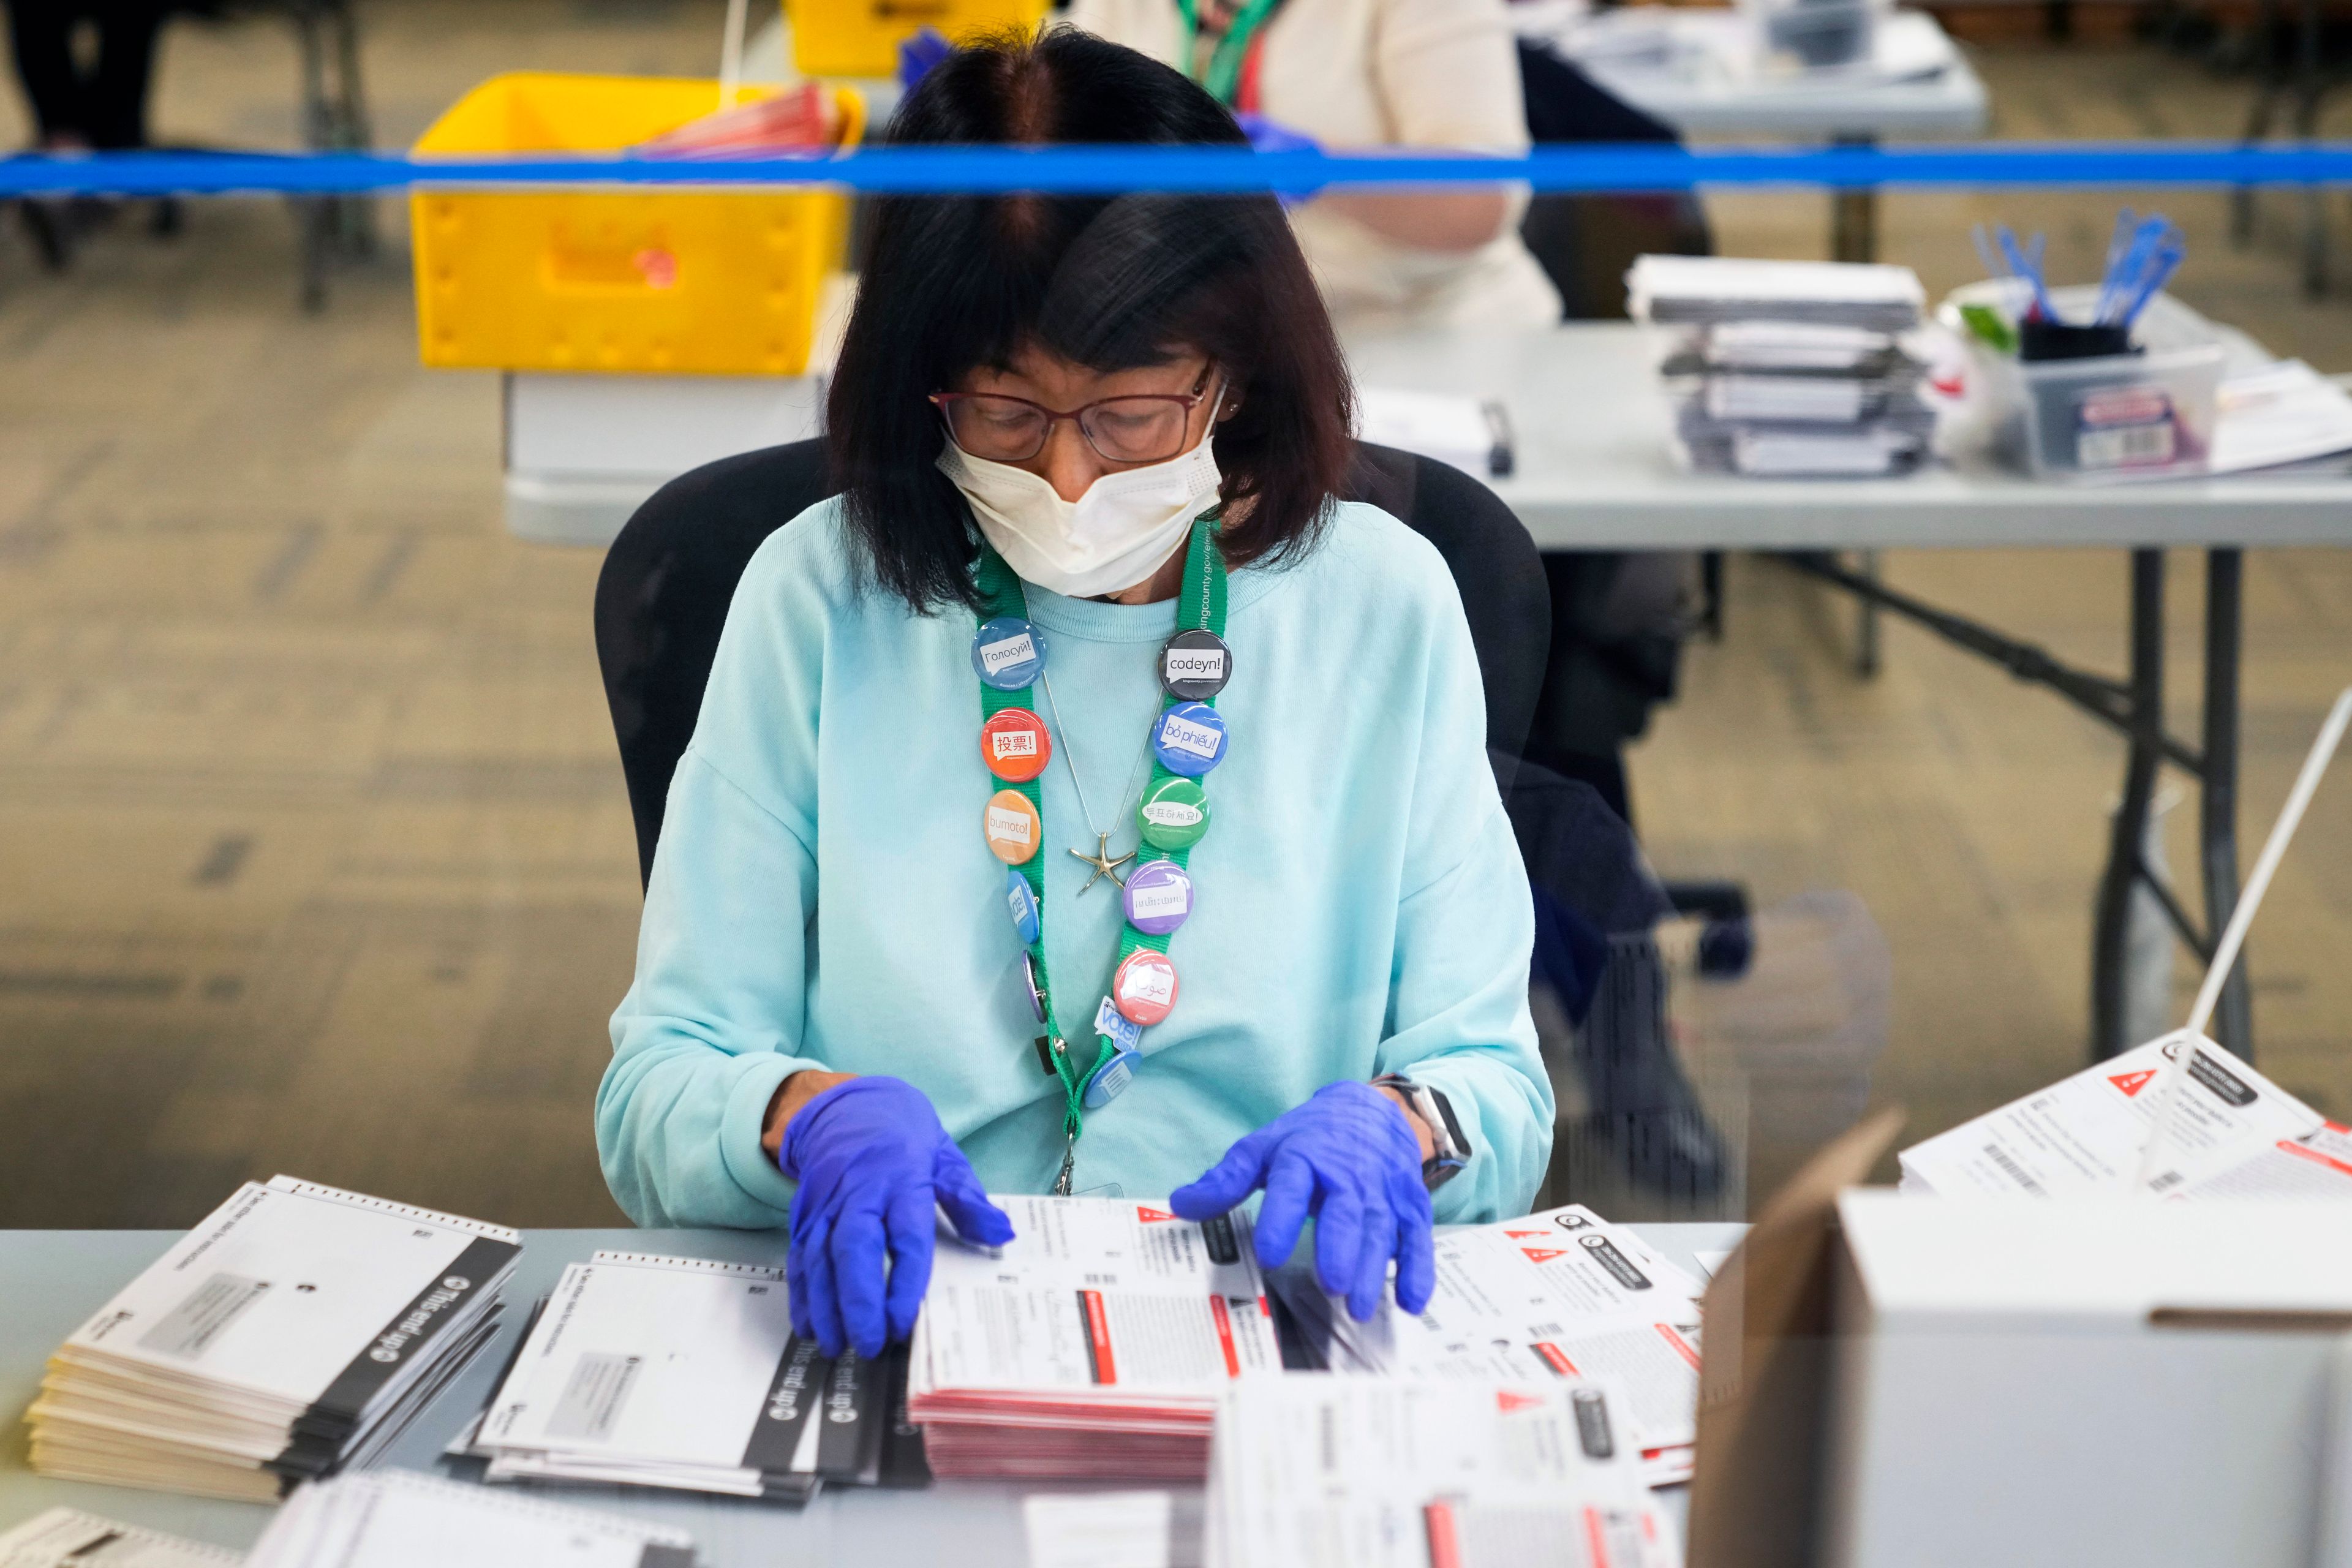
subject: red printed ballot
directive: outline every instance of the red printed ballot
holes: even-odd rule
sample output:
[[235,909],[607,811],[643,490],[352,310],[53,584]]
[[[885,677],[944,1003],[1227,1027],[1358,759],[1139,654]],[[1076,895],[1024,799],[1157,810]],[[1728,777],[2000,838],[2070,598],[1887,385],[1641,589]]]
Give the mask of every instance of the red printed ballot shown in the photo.
[[1236,1381],[1279,1372],[1279,1357],[1244,1214],[1200,1225],[1174,1218],[1162,1205],[1112,1199],[1024,1196],[1003,1199],[1016,1238],[998,1252],[970,1247],[943,1231],[911,1352],[908,1415],[923,1425],[929,1464],[938,1475],[1197,1480],[1206,1474],[1210,1426],[1217,1395]]

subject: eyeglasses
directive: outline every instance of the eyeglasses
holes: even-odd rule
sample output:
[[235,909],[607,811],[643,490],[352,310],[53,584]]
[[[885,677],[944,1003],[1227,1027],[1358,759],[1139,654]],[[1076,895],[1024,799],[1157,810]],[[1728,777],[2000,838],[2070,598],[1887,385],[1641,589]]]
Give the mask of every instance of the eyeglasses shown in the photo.
[[1111,462],[1145,463],[1167,460],[1186,449],[1191,411],[1213,394],[1198,388],[1185,395],[1134,395],[1097,400],[1070,411],[1056,410],[1029,400],[1003,395],[950,393],[931,394],[929,400],[940,409],[951,439],[967,454],[988,460],[1017,464],[1034,458],[1044,448],[1055,425],[1073,420],[1097,455]]

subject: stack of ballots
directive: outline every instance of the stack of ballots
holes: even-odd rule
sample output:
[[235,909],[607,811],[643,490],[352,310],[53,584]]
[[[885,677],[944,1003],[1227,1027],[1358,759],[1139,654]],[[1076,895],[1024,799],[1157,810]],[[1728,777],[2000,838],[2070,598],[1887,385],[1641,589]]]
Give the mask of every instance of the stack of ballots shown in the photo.
[[1358,1322],[1318,1284],[1311,1268],[1294,1262],[1275,1272],[1270,1283],[1299,1325],[1307,1348],[1334,1372],[1493,1383],[1603,1378],[1621,1388],[1624,1426],[1642,1478],[1655,1487],[1688,1480],[1693,1473],[1698,1387],[1701,1282],[1636,1237],[1581,1205],[1569,1205],[1496,1224],[1447,1228],[1436,1237],[1435,1288],[1423,1315],[1409,1318],[1388,1300],[1369,1322]]
[[1207,1476],[1216,1402],[1235,1382],[1280,1373],[1280,1354],[1243,1212],[1194,1225],[1155,1205],[1105,1198],[1026,1196],[1003,1199],[1016,1237],[992,1254],[942,1237],[911,1350],[908,1415],[922,1424],[929,1467],[938,1476],[1198,1482]]
[[1664,335],[1660,371],[1675,414],[1675,437],[1680,453],[1693,469],[1762,477],[1872,477],[1907,472],[1922,463],[1930,447],[1936,416],[1917,395],[1927,367],[1904,348],[1903,336],[1920,324],[1925,292],[1915,272],[1895,266],[1644,255],[1628,273],[1630,310]]
[[33,1468],[47,1475],[240,1500],[272,1500],[295,1483],[373,1459],[476,1353],[496,1327],[498,1297],[521,1249],[516,1231],[283,1177],[246,1185],[123,1289],[56,1352],[28,1418]]

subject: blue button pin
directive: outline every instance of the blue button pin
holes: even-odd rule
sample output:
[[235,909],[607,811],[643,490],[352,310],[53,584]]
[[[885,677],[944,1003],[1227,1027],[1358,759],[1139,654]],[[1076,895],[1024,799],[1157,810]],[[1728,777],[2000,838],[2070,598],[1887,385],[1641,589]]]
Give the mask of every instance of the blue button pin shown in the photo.
[[1023,617],[1004,616],[989,620],[980,626],[971,645],[971,662],[982,683],[1001,690],[1018,690],[1033,684],[1045,668],[1047,646],[1042,634]]
[[1132,1079],[1134,1064],[1140,1059],[1137,1052],[1120,1051],[1089,1078],[1082,1095],[1082,1103],[1087,1110],[1100,1110],[1121,1093]]
[[1008,868],[1005,896],[1013,923],[1024,945],[1034,945],[1039,939],[1040,917],[1038,901],[1024,875],[1017,868]]
[[1097,1034],[1109,1038],[1118,1051],[1122,1054],[1139,1051],[1143,1027],[1129,1019],[1119,1012],[1113,999],[1107,994],[1100,1002],[1094,1025]]
[[1194,778],[1208,772],[1221,762],[1226,749],[1227,734],[1223,718],[1213,708],[1202,702],[1182,702],[1164,710],[1151,730],[1151,745],[1156,759],[1171,773]]

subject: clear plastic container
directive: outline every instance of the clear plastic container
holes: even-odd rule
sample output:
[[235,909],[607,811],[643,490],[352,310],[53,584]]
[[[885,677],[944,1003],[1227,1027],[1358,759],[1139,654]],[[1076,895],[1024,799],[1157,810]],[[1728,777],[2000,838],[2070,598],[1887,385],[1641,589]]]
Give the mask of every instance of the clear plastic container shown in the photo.
[[2033,362],[1986,355],[2000,415],[1996,439],[2002,453],[2037,477],[2111,482],[2203,473],[2210,458],[2224,354],[2219,342],[2132,355]]

